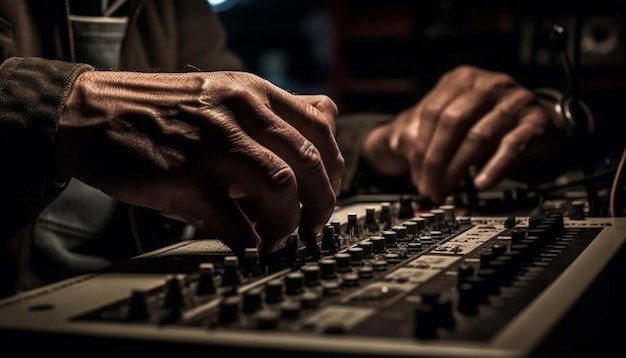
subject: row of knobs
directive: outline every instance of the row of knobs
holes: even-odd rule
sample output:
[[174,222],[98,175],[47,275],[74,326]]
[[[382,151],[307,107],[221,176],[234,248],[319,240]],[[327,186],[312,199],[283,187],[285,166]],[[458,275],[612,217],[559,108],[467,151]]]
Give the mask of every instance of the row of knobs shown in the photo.
[[[555,241],[564,230],[563,216],[559,213],[549,214],[546,218],[530,218],[528,230],[519,228],[511,230],[511,241],[509,246],[502,244],[495,244],[480,252],[480,262],[478,267],[467,263],[461,263],[457,268],[457,285],[455,289],[456,303],[456,311],[460,314],[467,316],[474,316],[478,314],[481,306],[489,303],[489,297],[500,295],[501,288],[511,284],[518,273],[524,272],[524,267],[535,258],[541,250]],[[438,329],[443,328],[450,329],[455,326],[453,313],[454,309],[453,300],[442,292],[429,292],[422,294],[422,301],[420,305],[415,311],[415,336],[419,338],[436,338]]]
[[[301,311],[318,307],[323,296],[340,296],[345,288],[357,287],[365,280],[372,279],[377,271],[386,271],[389,265],[399,263],[407,257],[400,253],[389,253],[386,248],[395,247],[398,242],[398,231],[385,230],[379,235],[375,235],[342,252],[323,257],[316,262],[305,264],[297,270],[240,294],[236,291],[243,277],[263,276],[256,249],[246,250],[243,263],[240,267],[238,256],[227,256],[224,260],[223,270],[218,281],[212,263],[199,264],[198,277],[193,294],[197,296],[213,296],[221,294],[217,323],[226,324],[237,322],[242,314],[255,314],[258,329],[275,329],[281,319],[295,319],[301,316]],[[510,283],[516,272],[544,246],[564,230],[563,217],[555,214],[541,220],[529,220],[529,230],[516,229],[511,231],[511,244],[508,250],[505,245],[495,245],[480,255],[480,268],[465,264],[458,265],[458,283],[456,289],[456,309],[459,313],[470,316],[478,313],[480,305],[488,301],[487,297],[498,294],[499,288]],[[422,293],[422,302],[414,311],[414,335],[419,338],[434,338],[439,327],[450,329],[455,326],[453,300],[448,296],[433,292]],[[179,276],[171,275],[166,281],[161,307],[169,313],[170,321],[180,318],[182,310],[189,304],[185,293],[186,281]],[[146,294],[140,291],[134,291],[130,299],[128,318],[132,320],[144,319],[150,315]]]

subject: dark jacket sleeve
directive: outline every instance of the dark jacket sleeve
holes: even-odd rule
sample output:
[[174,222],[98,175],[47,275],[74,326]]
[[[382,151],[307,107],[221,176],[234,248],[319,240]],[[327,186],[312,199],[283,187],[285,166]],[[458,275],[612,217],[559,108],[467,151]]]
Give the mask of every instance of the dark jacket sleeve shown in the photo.
[[394,117],[390,114],[378,113],[356,113],[341,116],[337,119],[336,128],[336,138],[345,161],[345,168],[342,179],[341,197],[346,197],[359,194],[386,193],[409,192],[414,191],[408,176],[396,178],[384,177],[378,175],[372,170],[368,166],[361,158],[361,149],[366,135],[373,127],[389,121]]
[[60,193],[66,178],[61,178],[54,174],[51,165],[53,143],[62,106],[68,93],[72,83],[79,74],[93,68],[87,65],[46,60],[39,58],[14,58],[6,59],[0,66],[0,153],[0,164],[2,171],[0,178],[0,190],[2,213],[0,217],[0,243],[7,241],[21,229],[28,225],[50,201]]
[[191,64],[204,71],[233,70],[244,70],[244,65],[240,58],[227,47],[227,34],[218,18],[206,0],[188,0],[184,1],[174,1],[177,7],[178,41],[178,56],[181,64]]
[[218,18],[206,0],[193,0],[145,1],[136,0],[130,2],[132,11],[130,12],[129,27],[122,50],[120,68],[128,70],[151,71],[184,72],[192,71],[196,69],[203,71],[234,70],[243,70],[243,63],[227,46],[226,32]]

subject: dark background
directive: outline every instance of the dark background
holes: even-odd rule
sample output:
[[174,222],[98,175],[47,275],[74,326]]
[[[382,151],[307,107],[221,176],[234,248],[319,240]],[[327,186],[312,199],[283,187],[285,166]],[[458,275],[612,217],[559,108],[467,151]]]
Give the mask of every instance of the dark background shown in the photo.
[[[615,97],[617,106],[623,102],[626,85],[624,47],[626,14],[623,2],[601,0],[587,1],[515,1],[389,0],[383,1],[361,0],[231,0],[230,8],[216,7],[228,33],[229,46],[239,54],[249,70],[269,79],[281,86],[298,93],[325,93],[331,95],[343,113],[366,110],[396,112],[411,104],[432,87],[441,74],[459,64],[470,64],[511,73],[521,83],[530,87],[551,86],[566,90],[573,86],[589,99]],[[562,45],[573,74],[571,86],[559,50],[559,42],[554,40],[550,31],[555,24],[565,29]],[[612,112],[605,104],[600,111]]]

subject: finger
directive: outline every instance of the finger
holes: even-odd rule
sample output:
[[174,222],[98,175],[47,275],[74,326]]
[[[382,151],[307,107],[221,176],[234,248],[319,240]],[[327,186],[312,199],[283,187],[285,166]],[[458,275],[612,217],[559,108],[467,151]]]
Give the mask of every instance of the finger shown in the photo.
[[338,114],[338,110],[337,106],[328,96],[322,95],[299,95],[297,96],[305,102],[310,104],[322,114],[326,121],[326,122],[331,128],[333,134],[336,134],[336,122]]
[[471,165],[481,163],[496,149],[503,137],[516,126],[529,110],[527,106],[532,100],[532,94],[526,90],[509,91],[502,101],[481,118],[467,133],[458,149],[451,160],[442,178],[439,197],[451,192],[466,175]]
[[441,113],[445,110],[449,103],[461,93],[465,91],[465,86],[457,85],[458,86],[451,85],[450,80],[444,76],[433,90],[420,102],[419,119],[420,122],[416,142],[412,144],[413,148],[409,158],[411,169],[411,177],[413,182],[418,187],[418,191],[426,196],[428,192],[422,192],[422,188],[419,186],[422,175],[422,168],[424,156],[428,150],[434,132]]
[[543,124],[540,111],[530,111],[521,119],[519,125],[514,129],[504,136],[495,153],[477,175],[474,181],[474,184],[478,190],[485,190],[491,188],[506,177],[517,165],[521,161],[523,154],[527,149],[529,143],[535,138],[539,137],[543,132]]
[[503,115],[497,110],[493,110],[469,130],[458,149],[449,163],[442,177],[441,184],[436,194],[438,198],[441,198],[454,190],[466,176],[469,170],[472,165],[484,162],[489,154],[493,152],[500,142],[503,136],[512,128],[516,125],[517,119],[509,115]]
[[[288,99],[293,105],[293,109],[283,108],[278,111],[278,107],[289,107],[282,103],[271,108],[261,105],[247,108],[254,109],[252,113],[241,112],[238,118],[255,118],[255,120],[240,120],[241,128],[260,144],[275,153],[291,167],[297,178],[299,195],[302,206],[301,229],[319,233],[331,215],[336,201],[336,192],[332,182],[339,184],[343,168],[343,160],[329,125],[324,121],[320,120],[320,114],[314,107],[299,99],[295,101],[293,96]],[[327,153],[328,158],[324,157],[322,153]]]
[[[236,254],[243,254],[245,248],[255,248],[261,243],[261,239],[248,218],[224,190],[215,190],[217,183],[201,183],[210,186],[215,189],[208,191],[201,189],[204,195],[196,195],[200,191],[194,190],[190,193],[180,193],[178,199],[189,198],[187,199],[174,201],[167,210],[176,213],[173,217],[180,219],[201,230],[213,237],[220,240]],[[185,183],[177,186],[183,188],[190,188],[199,184]],[[172,217],[167,211],[165,215]]]
[[[297,187],[301,206],[300,229],[305,232],[314,233],[319,233],[331,215],[336,201],[336,195],[318,149],[294,128],[283,122],[281,127],[253,135],[259,143],[280,156],[291,168],[297,180]],[[268,117],[274,114],[267,113]]]
[[[240,125],[245,124],[256,137],[271,136],[271,132],[283,135],[277,141],[293,140],[291,132],[287,133],[284,128],[295,130],[279,119],[253,96],[248,96],[231,106],[235,113],[216,112],[211,109],[186,108],[193,118],[204,118],[205,124],[210,127],[200,149],[202,156],[198,160],[195,186],[201,195],[196,200],[211,200],[206,194],[216,190],[215,200],[224,205],[232,213],[245,217],[245,213],[241,212],[241,208],[233,209],[234,199],[247,198],[259,209],[254,228],[261,239],[261,246],[273,248],[295,230],[300,220],[300,207],[297,181],[292,168],[276,153],[251,137]],[[202,222],[215,222],[201,212],[192,216]],[[226,241],[235,241],[234,236],[222,231]],[[244,227],[251,225],[243,222]],[[202,205],[209,206],[210,202]],[[227,203],[225,197],[231,201]]]
[[322,95],[312,95],[308,96],[297,96],[297,101],[292,97],[288,97],[272,106],[272,110],[281,118],[297,130],[312,143],[319,152],[321,156],[325,170],[330,180],[332,188],[336,196],[338,195],[341,187],[341,180],[345,162],[335,139],[336,119],[338,111],[336,106],[329,97]]
[[[312,133],[304,132],[306,128],[301,130],[305,137],[309,138],[316,146],[320,152],[322,157],[334,191],[337,197],[341,189],[341,185],[342,175],[345,163],[334,137],[336,133],[336,122],[338,114],[338,109],[335,103],[328,97],[324,95],[301,95],[300,98],[305,102],[309,104],[319,112],[331,130],[332,139],[316,130]],[[322,147],[319,147],[317,143],[321,143]],[[319,135],[320,139],[316,139],[317,135]],[[326,145],[327,142],[331,142],[330,145]],[[330,159],[329,163],[326,162]]]
[[493,94],[478,90],[462,92],[452,101],[446,107],[440,114],[428,148],[424,155],[419,184],[420,193],[430,196],[433,201],[440,202],[447,191],[447,186],[442,184],[451,179],[444,175],[451,160],[458,151],[459,147],[463,142],[469,128],[477,121],[481,120],[488,108],[493,105]]

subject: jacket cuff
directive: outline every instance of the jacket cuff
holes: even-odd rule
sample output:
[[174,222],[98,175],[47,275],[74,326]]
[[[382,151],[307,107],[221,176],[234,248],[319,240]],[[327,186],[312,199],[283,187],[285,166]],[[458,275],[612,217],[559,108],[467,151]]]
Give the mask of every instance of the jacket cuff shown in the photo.
[[374,127],[380,124],[390,121],[393,117],[392,115],[379,113],[362,113],[358,114],[345,115],[338,118],[336,125],[337,141],[345,161],[345,166],[343,175],[341,192],[345,195],[351,194],[357,185],[356,181],[359,170],[363,169],[361,162],[361,148],[367,134]]
[[6,211],[0,220],[3,229],[0,235],[0,241],[6,240],[14,235],[23,227],[36,218],[41,210],[64,189],[64,185],[69,179],[55,174],[52,164],[53,145],[59,118],[73,82],[78,75],[94,68],[89,65],[47,60],[40,58],[23,58],[15,57],[5,60],[0,66],[0,108],[2,108],[0,123],[0,163],[5,174],[0,177],[0,191]]

